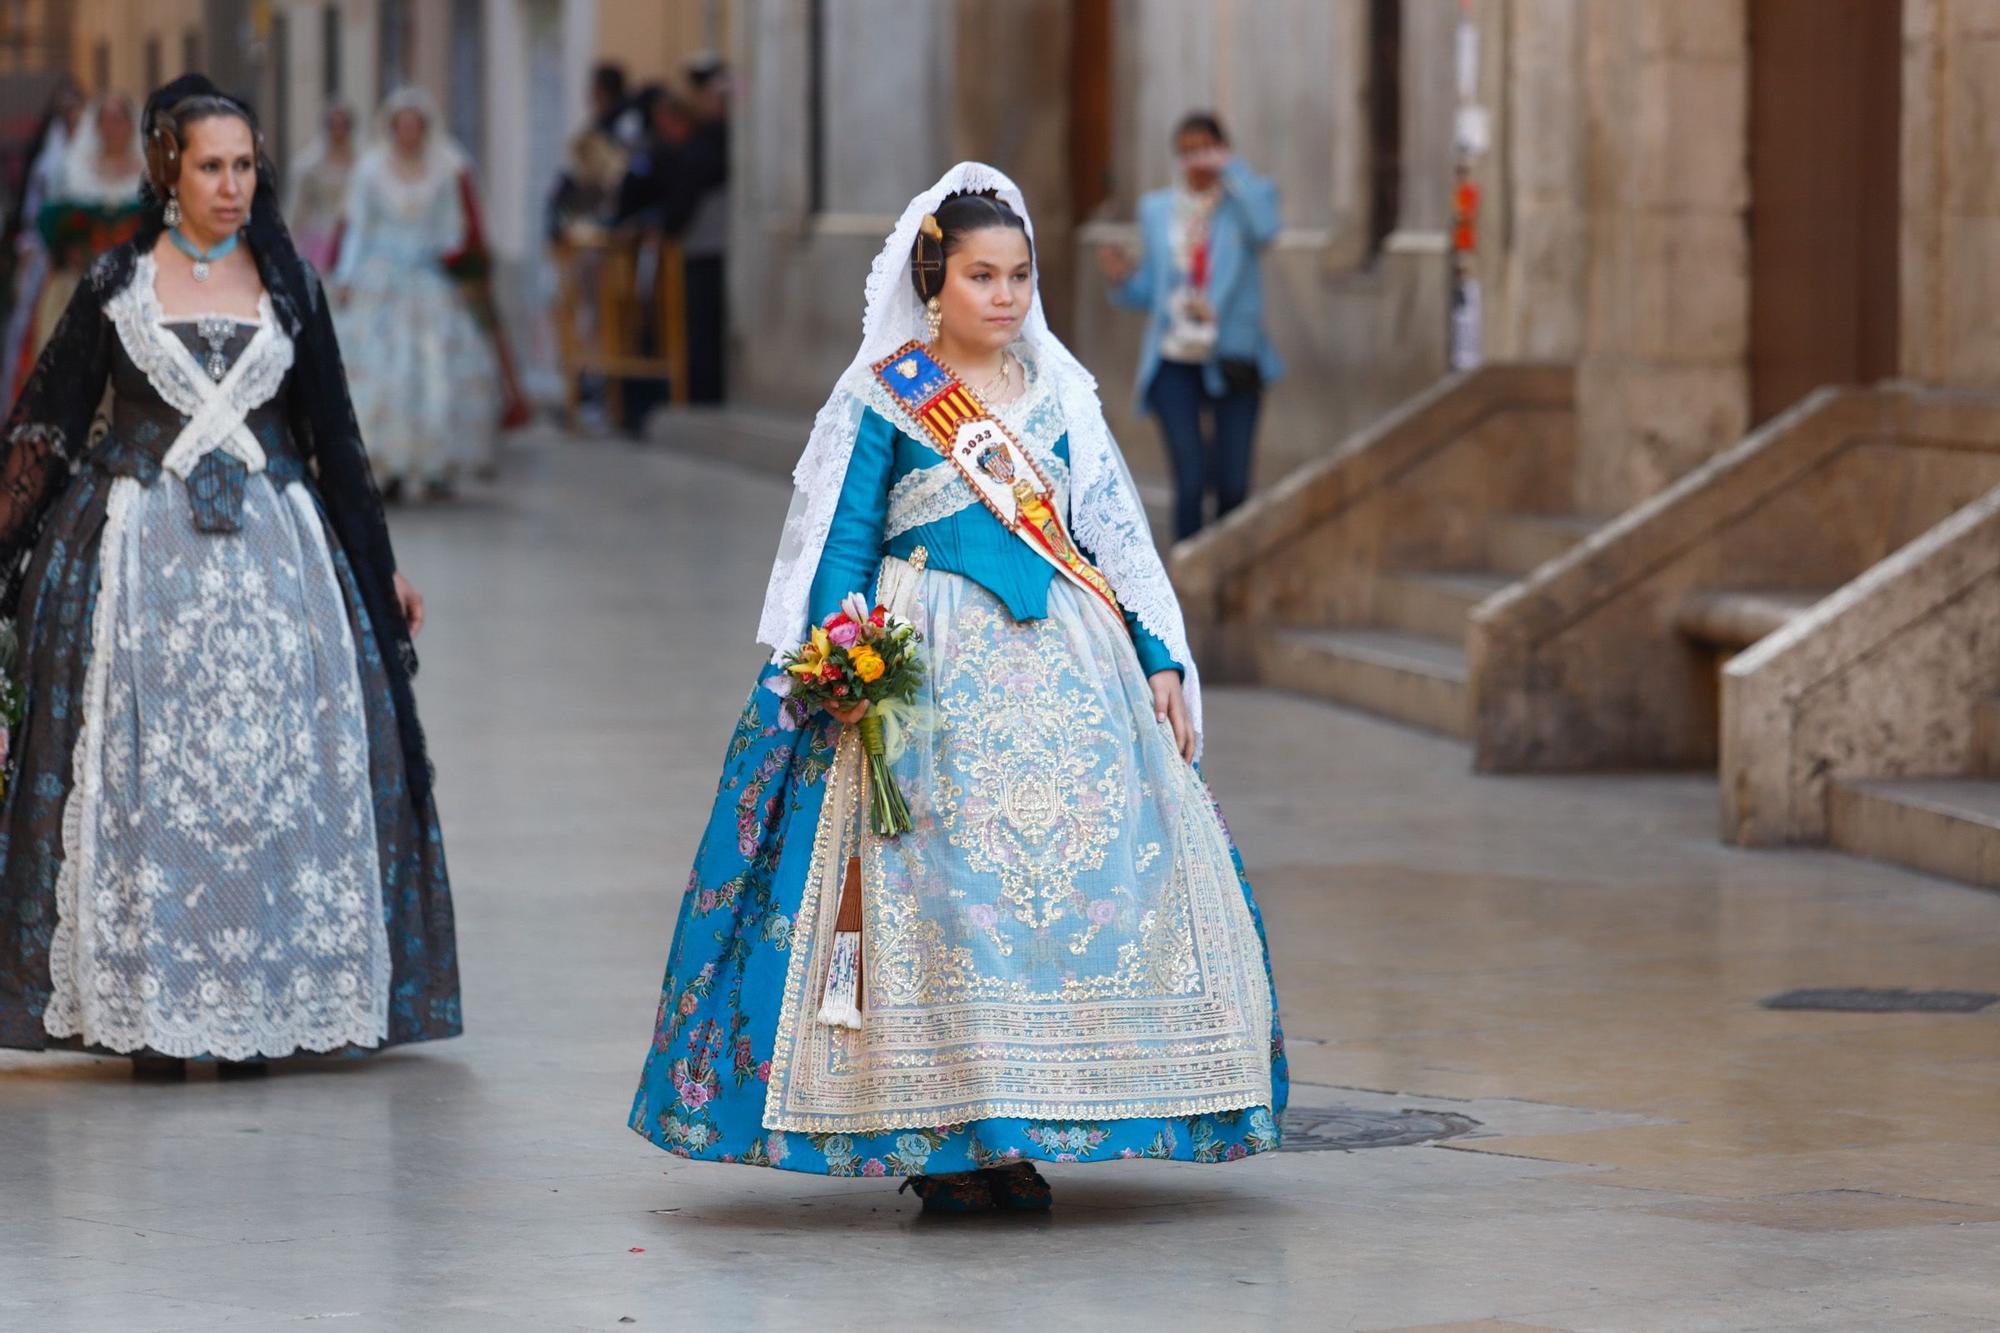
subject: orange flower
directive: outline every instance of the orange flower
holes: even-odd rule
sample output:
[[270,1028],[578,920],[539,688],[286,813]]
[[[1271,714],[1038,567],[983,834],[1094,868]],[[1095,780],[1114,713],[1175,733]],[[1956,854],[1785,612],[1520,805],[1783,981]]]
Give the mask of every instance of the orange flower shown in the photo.
[[849,650],[849,661],[855,672],[864,682],[873,683],[883,675],[886,669],[886,664],[874,648],[864,644],[855,647]]

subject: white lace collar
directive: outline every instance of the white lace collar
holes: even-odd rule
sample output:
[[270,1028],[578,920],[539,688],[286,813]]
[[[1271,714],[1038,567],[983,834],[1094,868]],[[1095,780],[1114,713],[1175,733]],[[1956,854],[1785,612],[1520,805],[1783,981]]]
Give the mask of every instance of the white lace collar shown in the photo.
[[131,280],[105,304],[125,352],[162,400],[189,420],[162,463],[185,478],[206,453],[220,449],[240,459],[251,472],[262,471],[266,460],[261,446],[245,424],[249,413],[277,395],[294,361],[294,342],[274,317],[268,290],[260,296],[255,332],[219,382],[207,374],[188,345],[170,331],[161,306],[155,285],[156,263],[149,253],[137,259]]

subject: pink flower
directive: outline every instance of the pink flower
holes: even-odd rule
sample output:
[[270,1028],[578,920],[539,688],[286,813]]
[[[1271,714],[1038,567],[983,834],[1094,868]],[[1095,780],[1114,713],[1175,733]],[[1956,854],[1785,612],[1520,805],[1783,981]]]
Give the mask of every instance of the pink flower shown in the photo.
[[1227,1152],[1227,1159],[1231,1161],[1241,1160],[1249,1155],[1243,1144],[1232,1144]]
[[771,1073],[771,1063],[768,1059],[759,1063],[756,1067],[755,1076],[758,1080],[768,1083]]
[[851,620],[844,620],[828,630],[828,636],[835,645],[844,648],[851,648],[859,640],[861,633],[859,625]]
[[990,904],[978,903],[970,906],[967,910],[968,917],[975,927],[982,930],[990,930],[997,924],[998,916],[996,910]]
[[1089,919],[1095,924],[1102,926],[1111,922],[1116,917],[1117,909],[1116,903],[1108,899],[1100,899],[1091,903],[1088,910]]
[[881,1177],[886,1175],[886,1168],[882,1160],[871,1158],[864,1163],[861,1174],[866,1177]]

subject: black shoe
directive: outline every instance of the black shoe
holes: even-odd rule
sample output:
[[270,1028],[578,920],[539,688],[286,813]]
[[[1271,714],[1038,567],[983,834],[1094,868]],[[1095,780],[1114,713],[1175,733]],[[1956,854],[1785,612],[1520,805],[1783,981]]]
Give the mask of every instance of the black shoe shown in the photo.
[[132,1075],[135,1080],[157,1082],[184,1081],[187,1073],[187,1063],[184,1059],[152,1055],[137,1055],[132,1057]]
[[922,1212],[929,1214],[947,1214],[960,1215],[993,1212],[998,1205],[984,1172],[973,1171],[932,1176],[913,1176],[906,1179],[897,1191],[914,1190],[922,1202]]
[[987,1177],[996,1205],[1003,1210],[1019,1212],[1049,1212],[1052,1207],[1052,1190],[1033,1163],[1022,1161],[1003,1168],[991,1168],[981,1171],[981,1175]]
[[217,1066],[217,1078],[224,1080],[250,1079],[266,1075],[271,1071],[268,1062],[261,1060],[247,1061],[218,1061]]

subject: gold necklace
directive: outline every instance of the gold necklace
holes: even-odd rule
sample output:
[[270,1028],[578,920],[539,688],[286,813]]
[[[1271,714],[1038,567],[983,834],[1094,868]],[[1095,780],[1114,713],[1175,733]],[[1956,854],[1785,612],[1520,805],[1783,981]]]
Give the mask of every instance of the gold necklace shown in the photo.
[[[995,397],[996,390],[1008,389],[1011,379],[1014,359],[1009,351],[1003,349],[999,370],[975,391],[983,398]],[[962,374],[943,357],[936,344],[927,345],[934,357],[962,378]]]

